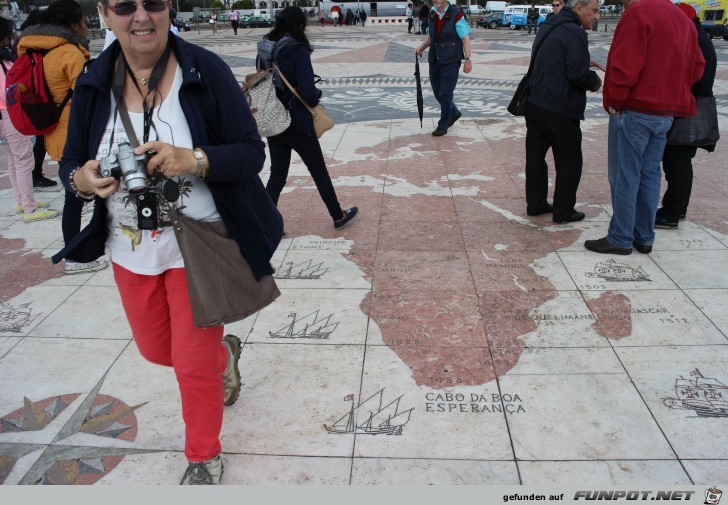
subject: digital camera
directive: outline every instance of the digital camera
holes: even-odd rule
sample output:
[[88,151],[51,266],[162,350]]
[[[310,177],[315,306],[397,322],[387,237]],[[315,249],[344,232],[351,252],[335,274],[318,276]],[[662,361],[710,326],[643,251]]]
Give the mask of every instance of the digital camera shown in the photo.
[[128,142],[123,142],[118,145],[118,152],[110,155],[100,160],[99,170],[102,177],[113,177],[124,182],[127,191],[131,194],[138,195],[147,191],[148,183],[146,170],[147,158],[147,154],[135,155],[131,146]]

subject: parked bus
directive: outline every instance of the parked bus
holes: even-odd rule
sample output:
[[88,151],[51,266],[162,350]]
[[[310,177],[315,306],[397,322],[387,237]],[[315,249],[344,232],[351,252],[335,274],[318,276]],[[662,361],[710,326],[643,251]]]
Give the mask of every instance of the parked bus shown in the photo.
[[353,14],[358,10],[364,10],[368,17],[385,16],[383,17],[404,16],[406,9],[408,3],[413,3],[413,11],[415,6],[418,8],[421,2],[406,1],[392,2],[375,2],[353,1],[334,1],[324,0],[319,3],[323,13],[328,20],[332,7],[339,6],[343,15],[347,10],[351,10]]
[[[530,5],[514,5],[505,7],[503,21],[503,25],[508,26],[512,30],[527,26],[528,22],[527,14],[530,7]],[[537,5],[536,7],[539,11],[540,16],[537,23],[539,26],[546,18],[547,14],[553,11],[552,5]]]
[[727,25],[728,19],[728,0],[687,0],[686,3],[690,4],[696,11],[702,27],[712,37],[722,37],[728,41],[728,29]]

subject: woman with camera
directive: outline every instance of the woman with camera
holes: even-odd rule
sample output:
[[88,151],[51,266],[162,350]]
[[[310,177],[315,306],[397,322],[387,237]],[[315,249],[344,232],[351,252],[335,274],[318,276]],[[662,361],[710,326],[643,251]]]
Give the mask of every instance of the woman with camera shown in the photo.
[[[291,126],[282,133],[268,138],[271,162],[271,173],[266,188],[276,205],[287,180],[290,164],[292,150],[298,154],[310,173],[319,193],[327,208],[336,229],[341,229],[357,216],[358,208],[354,207],[343,210],[340,205],[323,157],[322,149],[315,133],[311,113],[280,79],[276,84],[278,97],[289,110],[291,117]],[[310,54],[313,50],[304,32],[307,24],[307,15],[298,7],[285,7],[276,18],[274,28],[258,45],[257,68],[271,68],[276,62],[280,72],[311,108],[317,106],[322,92],[316,88]]]
[[[91,222],[72,243],[54,257],[54,261],[71,252],[93,259],[108,250],[122,303],[139,351],[149,362],[173,367],[179,384],[185,428],[185,454],[189,463],[181,484],[219,484],[223,469],[219,436],[223,417],[223,406],[234,403],[241,389],[237,362],[240,355],[240,341],[233,335],[223,335],[223,326],[200,328],[194,325],[184,261],[167,213],[170,209],[198,221],[222,221],[258,279],[273,272],[269,261],[282,236],[283,221],[266,193],[258,174],[265,163],[264,145],[240,87],[228,66],[214,53],[170,35],[169,0],[102,0],[104,19],[118,39],[83,71],[76,83],[68,138],[59,174],[68,191],[96,202]],[[102,164],[113,175],[102,178],[98,167]],[[146,191],[138,189],[140,175],[146,176]],[[113,174],[117,168],[124,173],[118,180]],[[125,143],[134,146],[132,156]]]
[[[29,50],[45,51],[43,62],[44,76],[55,104],[61,104],[74,87],[77,77],[90,57],[88,48],[86,19],[79,4],[74,0],[55,0],[40,15],[40,22],[23,30],[18,45],[18,54],[22,55]],[[62,217],[62,226],[64,241],[68,244],[81,230],[81,217],[84,201],[66,192]],[[51,160],[60,161],[66,140],[69,114],[72,100],[68,100],[62,112],[56,128],[44,136],[45,148]],[[108,261],[98,260],[83,262],[71,255],[65,262],[64,269],[65,274],[89,273],[107,268]]]

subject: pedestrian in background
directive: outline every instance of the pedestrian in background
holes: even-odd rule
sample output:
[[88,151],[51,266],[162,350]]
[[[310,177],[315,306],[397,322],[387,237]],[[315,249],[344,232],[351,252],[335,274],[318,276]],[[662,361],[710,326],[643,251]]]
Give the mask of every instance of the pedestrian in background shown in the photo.
[[430,8],[428,1],[424,1],[419,11],[419,20],[420,30],[417,34],[428,34],[428,29]]
[[237,10],[233,10],[230,15],[231,26],[234,30],[234,34],[236,35],[238,34],[239,22],[239,14]]
[[528,34],[531,34],[532,29],[534,30],[534,34],[538,32],[538,21],[540,17],[539,9],[535,7],[535,4],[532,4],[530,8],[529,8],[527,12],[527,16]]
[[421,55],[429,46],[430,50],[428,56],[430,82],[435,96],[441,108],[440,118],[436,129],[432,132],[432,136],[442,136],[446,134],[448,129],[463,115],[454,103],[454,91],[457,84],[461,62],[464,60],[463,70],[466,74],[472,71],[470,36],[471,30],[464,18],[462,10],[446,0],[435,0],[432,14],[429,18],[428,35],[421,45],[416,50],[416,54]]
[[407,5],[405,13],[406,18],[408,27],[408,33],[412,33],[411,32],[413,25],[413,14],[412,3],[408,4]]
[[[310,112],[292,92],[287,86],[278,80],[276,87],[277,94],[282,103],[290,104],[291,125],[283,133],[268,137],[271,164],[270,175],[266,188],[276,206],[281,193],[286,183],[289,171],[292,150],[298,154],[310,173],[319,193],[327,208],[336,229],[341,229],[350,223],[358,214],[358,208],[354,207],[344,210],[340,205],[324,159],[320,144],[313,128],[313,120]],[[314,86],[314,74],[310,55],[313,50],[305,34],[307,19],[303,11],[298,7],[291,6],[283,9],[276,18],[274,27],[263,40],[275,42],[275,50],[272,44],[259,44],[257,63],[257,69],[271,68],[275,62],[281,73],[311,108],[318,105],[322,92]],[[261,47],[270,48],[270,52],[262,52]],[[273,62],[274,51],[276,56]]]
[[[86,18],[79,4],[74,0],[55,0],[41,14],[40,23],[27,28],[22,32],[18,45],[18,54],[22,55],[28,50],[44,51],[43,64],[44,75],[54,103],[61,103],[69,91],[74,89],[76,80],[90,57],[88,46]],[[81,231],[81,217],[84,201],[71,192],[65,192],[65,198],[62,219],[64,242],[68,245]],[[70,111],[73,99],[70,99],[64,108],[55,129],[44,137],[46,149],[51,160],[60,162],[67,137]],[[65,260],[64,273],[69,274],[94,272],[106,268],[109,263],[105,260],[96,260],[88,262],[75,261],[72,255]]]
[[[0,134],[5,140],[5,149],[7,153],[7,170],[16,203],[15,213],[22,214],[24,222],[28,223],[53,218],[58,215],[58,211],[49,209],[47,203],[36,202],[33,189],[33,170],[35,163],[31,138],[20,133],[14,126],[7,111],[4,92],[0,96]],[[0,16],[0,65],[2,70],[0,74],[0,89],[5,89],[7,73],[12,67],[15,60],[15,54],[12,50],[11,45],[13,30],[12,21]]]

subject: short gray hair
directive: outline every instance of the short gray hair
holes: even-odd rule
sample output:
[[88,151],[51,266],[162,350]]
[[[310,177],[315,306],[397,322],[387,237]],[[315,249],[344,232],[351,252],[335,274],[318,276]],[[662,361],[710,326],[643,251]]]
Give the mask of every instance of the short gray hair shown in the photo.
[[585,6],[585,7],[591,5],[591,3],[597,1],[595,0],[568,0],[565,5],[567,7],[571,9],[575,8],[577,4],[581,4]]

